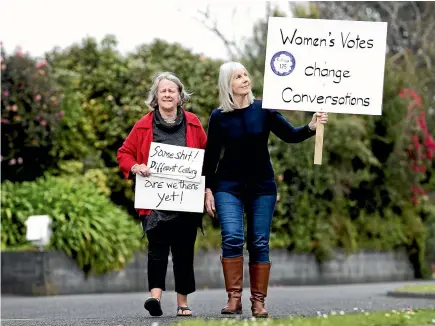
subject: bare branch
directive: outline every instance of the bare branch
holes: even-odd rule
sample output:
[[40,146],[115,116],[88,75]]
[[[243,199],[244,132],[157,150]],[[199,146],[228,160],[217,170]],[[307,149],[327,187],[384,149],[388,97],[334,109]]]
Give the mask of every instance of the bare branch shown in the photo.
[[350,17],[355,20],[361,19],[360,15],[361,9],[364,5],[364,3],[356,1],[354,3],[353,1],[351,8],[350,6],[349,15]]
[[413,1],[411,1],[411,5],[413,9],[415,14],[415,18],[417,27],[416,29],[417,35],[421,35],[420,34],[422,27],[422,19],[419,8],[418,8],[417,4]]
[[271,16],[272,12],[272,10],[270,2],[266,2],[266,19]]
[[[203,18],[203,20],[197,20],[203,24],[207,29],[211,31],[220,38],[224,45],[231,59],[233,59],[237,57],[237,55],[240,56],[243,54],[243,51],[239,48],[234,40],[231,41],[227,38],[223,34],[219,29],[217,25],[217,21],[211,19],[208,5],[206,11],[204,11],[198,10],[198,12]],[[213,25],[211,26],[210,26],[206,23],[210,23]]]
[[406,51],[405,50],[401,50],[403,51],[400,51],[396,53],[389,58],[389,60],[391,63],[395,63],[396,61],[404,56]]

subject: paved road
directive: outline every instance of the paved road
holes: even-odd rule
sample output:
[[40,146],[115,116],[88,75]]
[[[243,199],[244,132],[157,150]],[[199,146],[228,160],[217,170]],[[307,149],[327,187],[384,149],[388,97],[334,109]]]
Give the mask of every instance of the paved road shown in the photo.
[[[173,292],[166,292],[162,302],[164,313],[162,317],[149,317],[143,308],[143,304],[146,294],[140,293],[105,294],[46,297],[1,297],[1,325],[7,326],[78,325],[86,326],[91,325],[121,325],[125,326],[136,325],[151,325],[157,321],[160,325],[176,321],[175,315],[175,296]],[[345,285],[333,286],[275,287],[270,289],[267,307],[272,317],[284,317],[290,315],[314,316],[318,312],[327,313],[333,310],[337,311],[352,312],[354,308],[363,309],[367,311],[425,307],[435,308],[435,300],[425,299],[416,299],[392,298],[385,296],[386,292],[407,283],[383,283],[379,284]],[[190,304],[195,315],[204,318],[222,318],[219,311],[225,301],[225,294],[223,290],[201,290],[190,296]],[[248,295],[248,290],[244,295],[244,318],[250,318]]]

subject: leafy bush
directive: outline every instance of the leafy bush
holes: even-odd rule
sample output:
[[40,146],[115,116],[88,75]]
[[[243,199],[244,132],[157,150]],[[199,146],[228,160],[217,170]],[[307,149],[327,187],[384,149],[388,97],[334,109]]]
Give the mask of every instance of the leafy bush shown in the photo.
[[421,213],[423,221],[424,221],[426,237],[426,246],[427,250],[426,254],[427,260],[430,264],[435,264],[435,204],[428,201],[424,201],[424,202],[421,206]]
[[157,40],[150,44],[140,46],[136,51],[126,56],[122,56],[117,49],[117,41],[113,36],[108,36],[99,43],[91,38],[84,39],[80,44],[74,44],[66,49],[53,51],[47,55],[47,60],[63,87],[66,94],[74,94],[74,98],[68,101],[68,105],[65,109],[65,120],[62,127],[68,127],[70,131],[63,132],[56,143],[56,150],[62,155],[62,159],[76,159],[86,156],[87,168],[101,167],[109,177],[109,186],[111,190],[111,198],[116,204],[125,206],[133,215],[134,211],[131,202],[134,197],[131,180],[125,180],[120,172],[116,158],[116,152],[134,125],[149,109],[144,103],[154,75],[162,71],[171,71],[178,75],[188,90],[194,93],[190,101],[186,105],[186,109],[199,115],[202,122],[206,124],[210,113],[217,105],[218,95],[216,87],[220,61],[212,60],[191,52],[178,44],[170,44],[161,40]]
[[218,89],[217,85],[218,81],[219,68],[223,61],[210,59],[198,54],[193,53],[179,44],[171,44],[162,40],[156,40],[150,44],[139,47],[137,51],[131,54],[128,58],[130,62],[134,62],[136,66],[133,72],[136,80],[140,80],[141,75],[144,93],[140,94],[144,97],[147,93],[151,84],[151,78],[157,73],[163,71],[172,71],[179,77],[188,90],[194,92],[189,102],[185,105],[186,109],[198,115],[203,125],[207,125],[211,111],[218,106]]
[[[293,251],[314,253],[324,259],[333,248],[341,248],[352,251],[368,248],[378,250],[390,250],[400,247],[406,247],[416,263],[417,269],[421,269],[426,250],[433,241],[433,219],[429,218],[433,210],[424,206],[425,193],[435,190],[434,147],[428,98],[420,81],[428,74],[426,70],[416,70],[410,55],[406,65],[396,59],[387,59],[383,98],[383,113],[382,117],[332,114],[326,128],[323,153],[325,162],[321,167],[313,165],[314,139],[290,146],[272,136],[270,142],[270,150],[279,188],[279,199],[272,227],[271,244],[275,247],[286,247]],[[133,53],[123,57],[116,49],[117,41],[112,37],[106,37],[100,44],[90,38],[67,49],[52,52],[46,57],[50,70],[65,95],[61,107],[65,117],[57,123],[57,133],[49,154],[57,158],[56,165],[48,172],[55,174],[87,175],[87,181],[98,185],[100,192],[111,196],[112,201],[133,212],[133,181],[123,179],[116,161],[116,152],[135,122],[148,111],[144,101],[154,74],[166,70],[175,72],[194,95],[185,108],[198,114],[206,129],[210,111],[217,106],[217,78],[221,61],[208,59],[179,45],[157,40],[150,44],[141,46]],[[267,21],[259,21],[254,30],[254,37],[246,42],[244,54],[239,58],[247,67],[253,77],[254,92],[259,98],[262,91],[267,25]],[[219,247],[220,240],[217,225],[205,225],[209,235],[198,240],[197,248]],[[295,125],[306,124],[312,116],[310,112],[282,112]],[[22,225],[9,225],[5,230],[12,234],[21,232]],[[321,17],[314,7],[309,14],[311,18]],[[303,12],[296,12],[296,16],[304,16]],[[9,165],[9,155],[4,164]],[[62,176],[61,180],[71,180]]]
[[141,238],[141,227],[134,222],[123,210],[117,207],[103,194],[103,190],[89,181],[95,177],[93,170],[91,175],[85,175],[85,177],[59,177],[47,176],[40,178],[33,182],[14,183],[7,181],[2,184],[2,196],[1,226],[2,248],[26,245],[25,233],[26,235],[25,221],[29,215],[49,215],[52,219],[52,226],[53,234],[48,248],[63,251],[69,256],[77,261],[78,265],[88,274],[98,274],[123,268],[128,261],[132,258],[135,251],[143,247],[143,242]]
[[[314,151],[314,138],[300,144],[289,145],[272,136],[270,142],[270,150],[279,188],[279,199],[272,227],[271,244],[275,247],[285,247],[295,252],[312,252],[320,259],[325,259],[334,248],[344,248],[349,252],[363,249],[390,250],[402,247],[407,249],[419,275],[424,269],[424,258],[427,248],[426,233],[427,224],[424,220],[421,204],[426,192],[433,191],[433,175],[435,142],[430,132],[429,120],[430,105],[423,97],[425,89],[415,75],[424,80],[425,69],[418,71],[412,55],[406,55],[406,62],[399,62],[396,57],[387,56],[385,71],[383,97],[383,114],[379,117],[374,116],[329,114],[329,122],[325,129],[322,167],[313,165]],[[255,95],[261,95],[266,45],[264,37],[267,33],[267,20],[261,20],[254,26],[254,37],[247,41],[244,53],[240,58],[254,77]],[[296,126],[308,123],[312,113],[291,111],[282,113]],[[319,14],[314,7],[308,13],[301,10],[295,12],[295,16],[317,18]],[[283,16],[276,9],[272,16]],[[249,55],[255,53],[255,58]]]
[[56,164],[56,159],[50,154],[59,124],[64,114],[61,107],[63,95],[56,82],[46,61],[38,61],[18,51],[12,55],[7,56],[2,47],[1,58],[1,71],[2,75],[1,96],[2,161],[1,165],[2,173],[2,180],[6,179],[14,181],[33,180],[42,175],[45,170]]
[[[80,93],[69,90],[69,84],[66,83],[61,85],[65,95],[62,103],[61,108],[64,113],[63,119],[59,123],[56,134],[50,154],[57,159],[57,165],[53,167],[52,172],[56,171],[60,169],[59,165],[64,161],[73,160],[78,160],[83,162],[86,168],[104,167],[104,165],[101,161],[100,156],[94,145],[96,141],[95,131],[85,112],[81,102],[82,101]],[[60,74],[56,74],[56,78],[61,79]]]
[[[127,59],[120,55],[116,48],[117,41],[108,35],[99,45],[93,38],[84,39],[81,44],[74,44],[67,49],[55,50],[47,55],[47,60],[53,67],[54,72],[61,81],[66,93],[74,96],[71,101],[75,108],[66,113],[68,126],[76,132],[65,132],[57,144],[57,150],[65,155],[64,159],[81,160],[85,163],[85,168],[101,168],[109,178],[108,186],[111,190],[111,198],[117,204],[124,205],[132,215],[134,211],[131,202],[133,197],[132,182],[123,178],[119,170],[116,158],[116,152],[129,132],[133,124],[146,112],[143,106],[144,92],[136,80],[132,78],[133,67],[129,67]],[[72,151],[68,148],[72,136],[77,139],[77,134],[87,135],[74,144],[80,144],[80,151]]]

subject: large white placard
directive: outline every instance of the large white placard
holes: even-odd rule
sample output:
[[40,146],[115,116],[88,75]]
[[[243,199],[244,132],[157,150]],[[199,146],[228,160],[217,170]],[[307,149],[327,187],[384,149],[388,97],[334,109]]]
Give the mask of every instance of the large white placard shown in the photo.
[[205,185],[205,177],[202,176],[199,183],[188,182],[188,181],[157,177],[153,176],[147,177],[136,175],[135,196],[135,208],[140,209],[148,209],[178,211],[203,213],[204,209]]
[[327,112],[372,115],[381,115],[386,48],[387,22],[372,22],[270,17],[268,25],[267,43],[262,103],[264,109],[292,110],[316,112],[322,111]]
[[200,149],[170,145],[154,142],[152,142],[150,148],[147,166],[150,168],[152,175],[161,177],[200,183],[204,156],[204,150]]

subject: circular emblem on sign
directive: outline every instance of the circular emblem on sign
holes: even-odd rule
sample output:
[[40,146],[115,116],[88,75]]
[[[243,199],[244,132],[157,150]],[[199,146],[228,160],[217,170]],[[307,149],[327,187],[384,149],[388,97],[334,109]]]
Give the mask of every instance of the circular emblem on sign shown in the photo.
[[277,75],[280,76],[286,76],[292,73],[295,67],[296,62],[294,56],[290,53],[286,51],[280,51],[276,53],[275,53],[272,58],[270,63],[272,71]]

